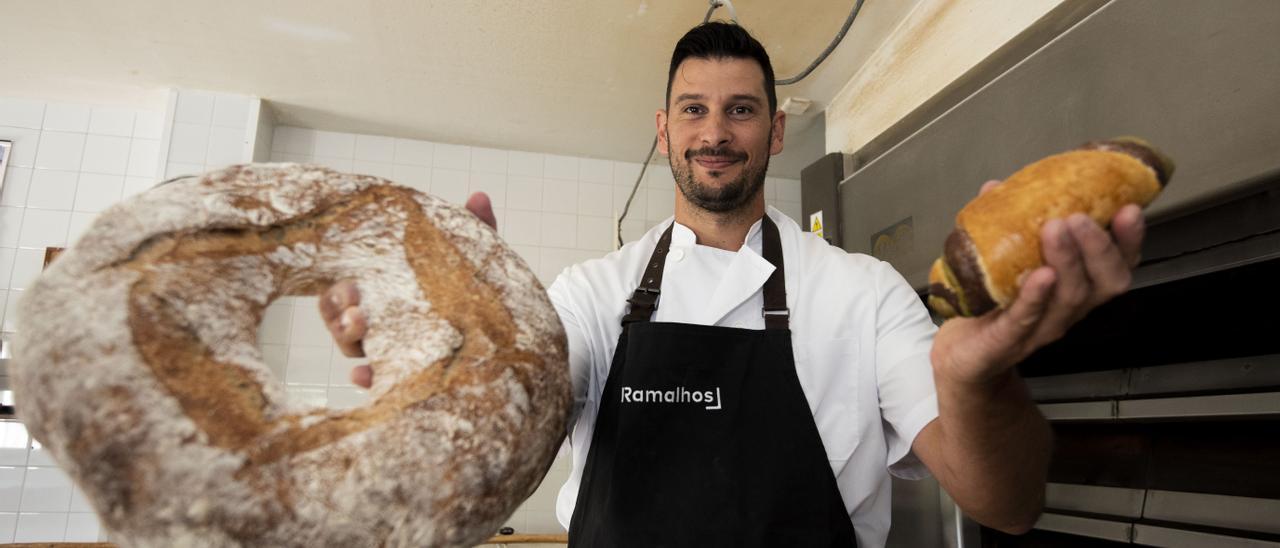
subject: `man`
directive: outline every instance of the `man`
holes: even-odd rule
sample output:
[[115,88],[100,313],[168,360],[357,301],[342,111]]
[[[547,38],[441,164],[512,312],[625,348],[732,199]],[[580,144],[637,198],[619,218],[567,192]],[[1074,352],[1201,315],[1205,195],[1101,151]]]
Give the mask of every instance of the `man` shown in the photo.
[[[762,189],[769,157],[782,151],[785,114],[777,111],[772,68],[762,46],[736,24],[710,23],[692,29],[677,44],[670,67],[666,108],[656,114],[660,152],[668,156],[677,185],[674,222],[664,222],[616,253],[566,269],[548,290],[567,330],[577,406],[572,432],[573,470],[558,500],[558,517],[570,530],[571,544],[589,546],[883,546],[889,524],[889,472],[909,478],[931,472],[967,515],[993,528],[1015,533],[1028,531],[1041,510],[1051,434],[1013,366],[1036,349],[1058,338],[1089,310],[1126,290],[1142,239],[1142,215],[1136,206],[1125,207],[1113,220],[1114,239],[1086,218],[1049,221],[1042,232],[1046,266],[1028,275],[1012,308],[979,318],[951,320],[937,330],[911,287],[886,263],[831,247],[764,203]],[[354,287],[343,282],[322,299],[322,311],[345,354],[357,356],[364,327]],[[494,225],[487,198],[476,194],[467,207]],[[368,386],[369,369],[357,367],[352,380]]]

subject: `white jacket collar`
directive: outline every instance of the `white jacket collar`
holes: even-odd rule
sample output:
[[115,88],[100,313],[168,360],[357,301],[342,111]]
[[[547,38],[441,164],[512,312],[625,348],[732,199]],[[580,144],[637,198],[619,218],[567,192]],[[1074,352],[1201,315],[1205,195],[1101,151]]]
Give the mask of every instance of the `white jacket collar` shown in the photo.
[[[744,243],[735,255],[725,276],[717,288],[700,320],[707,325],[713,325],[759,291],[765,282],[776,268],[762,256],[762,220],[755,222],[749,230]],[[696,244],[696,236],[691,229],[677,222],[674,222],[671,245],[673,249],[680,247],[690,248]],[[765,213],[772,214],[771,209]],[[669,254],[667,261],[672,260]]]

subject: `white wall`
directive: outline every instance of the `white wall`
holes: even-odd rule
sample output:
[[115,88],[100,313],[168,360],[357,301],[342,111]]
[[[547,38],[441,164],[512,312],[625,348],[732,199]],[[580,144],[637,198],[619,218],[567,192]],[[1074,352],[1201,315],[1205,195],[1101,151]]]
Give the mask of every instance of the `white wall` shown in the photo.
[[[164,115],[163,104],[153,110],[0,98],[0,138],[15,142],[0,198],[0,300],[3,304],[2,327],[5,341],[12,340],[15,305],[22,292],[40,271],[46,246],[60,247],[75,239],[98,212],[121,199],[151,186],[156,178]],[[98,540],[98,523],[88,504],[69,479],[38,445],[32,448],[24,427],[16,421],[0,421],[0,542]]]
[[826,111],[826,152],[854,153],[1007,43],[1013,38],[1061,4],[1065,0],[934,0],[920,2],[882,43],[831,102]]
[[[45,246],[66,246],[84,231],[97,212],[170,176],[198,173],[262,155],[269,139],[271,160],[315,162],[341,170],[378,175],[461,204],[472,191],[489,192],[495,206],[501,234],[547,284],[565,267],[612,250],[612,218],[622,207],[640,168],[640,164],[288,127],[270,127],[269,115],[253,97],[185,90],[174,92],[153,111],[0,98],[0,138],[15,140],[15,151],[4,184],[0,221],[0,318],[7,341],[15,331],[13,311],[17,298],[40,270]],[[84,498],[17,421],[0,421],[0,543],[13,541],[44,542],[99,539],[99,526]],[[337,352],[320,320],[315,297],[281,299],[269,307],[258,334],[266,363],[285,385],[290,398],[343,409],[364,403],[366,394],[348,383],[348,370],[360,360],[347,359]],[[623,236],[629,241],[672,213],[675,189],[666,160],[650,166],[624,223]],[[541,487],[507,522],[520,532],[560,532],[554,516],[555,494],[569,473],[567,456],[559,457]],[[766,200],[794,218],[799,216],[799,183],[795,180],[769,178],[765,188]]]
[[162,146],[163,178],[198,174],[235,164],[252,161],[258,128],[256,114],[262,101],[250,96],[189,90],[171,91],[168,101]]

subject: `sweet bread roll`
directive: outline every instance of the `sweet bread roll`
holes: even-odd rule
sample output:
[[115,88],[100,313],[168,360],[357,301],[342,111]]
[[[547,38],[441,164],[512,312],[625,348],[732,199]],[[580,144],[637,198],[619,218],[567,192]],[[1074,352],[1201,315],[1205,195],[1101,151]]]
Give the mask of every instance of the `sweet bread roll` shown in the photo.
[[946,240],[943,256],[935,261],[930,272],[929,305],[940,316],[978,316],[998,308],[1005,308],[1016,298],[1023,276],[1042,265],[1040,230],[1045,221],[1084,212],[1102,227],[1107,227],[1120,208],[1132,202],[1144,207],[1155,198],[1171,177],[1174,167],[1172,161],[1140,138],[1125,137],[1107,141],[1091,142],[1076,150],[1044,158],[1021,169],[999,185],[969,202],[957,215],[955,229]]
[[[540,482],[564,436],[570,397],[564,332],[544,290],[520,258],[469,211],[373,177],[345,175],[324,168],[284,164],[237,166],[160,186],[103,213],[76,244],[52,263],[21,300],[13,375],[17,408],[28,428],[83,490],[113,540],[124,546],[473,546],[491,535]],[[370,403],[350,410],[313,409],[287,402],[282,384],[270,374],[256,343],[257,327],[269,303],[283,295],[310,295],[343,278],[356,281],[369,328],[363,345],[375,372]]]

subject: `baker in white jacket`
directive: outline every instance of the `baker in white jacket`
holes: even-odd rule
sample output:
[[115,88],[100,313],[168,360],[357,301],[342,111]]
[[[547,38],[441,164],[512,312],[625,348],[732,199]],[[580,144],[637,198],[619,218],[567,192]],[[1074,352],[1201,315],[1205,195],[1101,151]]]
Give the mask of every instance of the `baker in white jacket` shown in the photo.
[[[937,330],[913,289],[886,263],[831,247],[764,203],[762,189],[770,155],[782,152],[785,114],[777,110],[772,67],[763,47],[738,25],[712,22],[692,29],[677,43],[670,66],[666,107],[655,115],[660,151],[669,158],[677,187],[674,216],[613,254],[567,268],[548,290],[568,336],[577,414],[569,433],[573,471],[558,495],[558,518],[570,531],[570,544],[584,546],[883,546],[890,525],[890,473],[911,479],[931,472],[967,515],[988,526],[1014,534],[1030,529],[1041,508],[1052,435],[1013,366],[1059,336],[1090,310],[1127,289],[1143,236],[1140,208],[1131,205],[1118,212],[1110,235],[1082,216],[1047,222],[1042,232],[1045,266],[1026,277],[1017,301],[1007,310],[972,319],[952,319]],[[321,311],[344,353],[358,357],[365,324],[353,283],[337,283],[321,301]],[[496,224],[486,196],[477,193],[467,206],[492,226]],[[352,381],[368,386],[371,372],[358,366]]]

